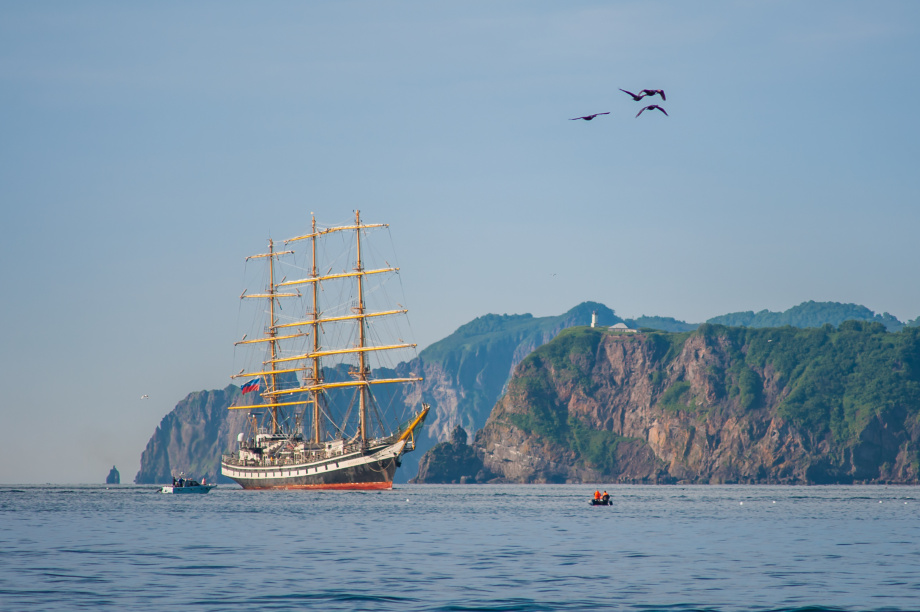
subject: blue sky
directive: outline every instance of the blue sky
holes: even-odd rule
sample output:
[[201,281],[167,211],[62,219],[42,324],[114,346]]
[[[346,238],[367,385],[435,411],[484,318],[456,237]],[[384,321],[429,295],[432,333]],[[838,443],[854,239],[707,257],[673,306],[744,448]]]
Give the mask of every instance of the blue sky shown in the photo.
[[[102,482],[112,464],[132,481],[145,444],[162,417],[190,391],[225,387],[232,369],[245,256],[262,251],[267,238],[284,239],[305,231],[312,211],[323,224],[346,222],[359,207],[367,222],[390,222],[416,342],[424,348],[482,313],[558,314],[587,299],[604,302],[622,316],[663,315],[694,322],[737,310],[782,310],[809,299],[859,303],[905,320],[920,316],[917,233],[920,227],[917,100],[920,66],[920,5],[914,2],[330,2],[0,3],[0,177],[3,341],[0,362],[9,381],[0,409],[6,435],[0,451],[0,482]],[[647,113],[618,89],[663,88],[669,117]],[[588,122],[567,119],[604,110],[612,113]]]

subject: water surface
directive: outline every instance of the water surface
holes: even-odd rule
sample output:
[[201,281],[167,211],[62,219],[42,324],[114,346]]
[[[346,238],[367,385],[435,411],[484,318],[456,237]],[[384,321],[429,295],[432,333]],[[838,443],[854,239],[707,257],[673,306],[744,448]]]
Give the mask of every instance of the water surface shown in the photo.
[[0,610],[140,609],[145,611],[276,610],[620,610],[629,611],[920,610],[920,491],[912,487],[608,486],[614,506],[590,507],[592,487],[567,485],[399,485],[387,492],[253,492],[222,485],[207,495],[162,495],[153,486],[0,486]]

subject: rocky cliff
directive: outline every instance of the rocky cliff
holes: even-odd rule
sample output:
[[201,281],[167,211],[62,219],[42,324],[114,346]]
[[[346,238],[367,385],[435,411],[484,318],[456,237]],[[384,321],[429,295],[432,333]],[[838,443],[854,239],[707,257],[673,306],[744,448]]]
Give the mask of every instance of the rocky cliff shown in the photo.
[[425,380],[402,399],[409,406],[418,406],[422,401],[432,405],[431,412],[417,441],[417,450],[403,457],[403,465],[396,477],[404,482],[418,473],[418,463],[425,452],[438,443],[448,441],[457,425],[472,433],[483,427],[492,409],[503,392],[516,365],[538,347],[548,342],[564,329],[574,326],[591,324],[592,314],[596,313],[598,326],[609,326],[623,321],[610,308],[595,302],[583,302],[562,315],[549,317],[534,317],[530,314],[516,315],[486,315],[463,325],[448,337],[428,347],[420,353],[417,363],[403,365],[406,371],[420,371]]
[[120,474],[114,465],[106,477],[105,484],[120,484]]
[[648,333],[620,334],[585,328],[568,330],[524,360],[473,445],[489,470],[509,482],[842,483],[863,482],[917,483],[920,470],[920,330],[911,327],[894,335],[878,323],[850,322],[811,330],[729,328],[705,324],[695,332],[679,334]]
[[445,483],[460,484],[489,482],[497,477],[485,469],[481,454],[471,446],[467,444],[467,435],[464,429],[458,425],[451,433],[450,440],[436,444],[432,449],[423,456],[419,465],[418,475],[414,482],[433,483]]
[[[170,483],[172,477],[183,473],[192,478],[218,482],[221,454],[236,444],[236,436],[243,428],[247,410],[228,410],[229,406],[241,399],[239,388],[229,384],[225,389],[191,393],[163,418],[149,441],[142,455],[140,470],[133,481],[137,484]],[[233,482],[221,477],[220,482]]]

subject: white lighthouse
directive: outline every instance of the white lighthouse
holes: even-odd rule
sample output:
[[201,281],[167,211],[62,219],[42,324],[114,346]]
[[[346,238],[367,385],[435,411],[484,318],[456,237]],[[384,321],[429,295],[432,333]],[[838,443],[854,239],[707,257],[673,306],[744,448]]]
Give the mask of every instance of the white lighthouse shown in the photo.
[[596,327],[597,316],[597,312],[593,310],[592,314],[591,325],[592,328]]

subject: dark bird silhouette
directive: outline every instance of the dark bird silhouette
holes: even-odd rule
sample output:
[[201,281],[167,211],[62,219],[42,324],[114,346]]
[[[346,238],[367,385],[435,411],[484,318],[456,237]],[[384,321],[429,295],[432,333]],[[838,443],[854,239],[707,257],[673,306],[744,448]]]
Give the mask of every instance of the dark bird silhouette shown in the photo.
[[659,110],[667,116],[668,116],[668,113],[661,107],[657,105],[649,105],[640,110],[639,113],[637,113],[636,117],[638,117],[646,110],[655,110],[655,109]]
[[589,121],[600,115],[602,115],[611,114],[608,112],[601,112],[603,113],[598,113],[569,119],[572,120],[584,120]]
[[626,93],[632,97],[634,101],[640,101],[645,94],[646,93],[635,94],[626,90],[620,89],[621,92],[622,90],[625,94]]
[[666,100],[665,92],[660,89],[655,90],[651,89],[645,89],[640,93],[645,96],[652,97],[657,94],[661,96],[662,100]]

